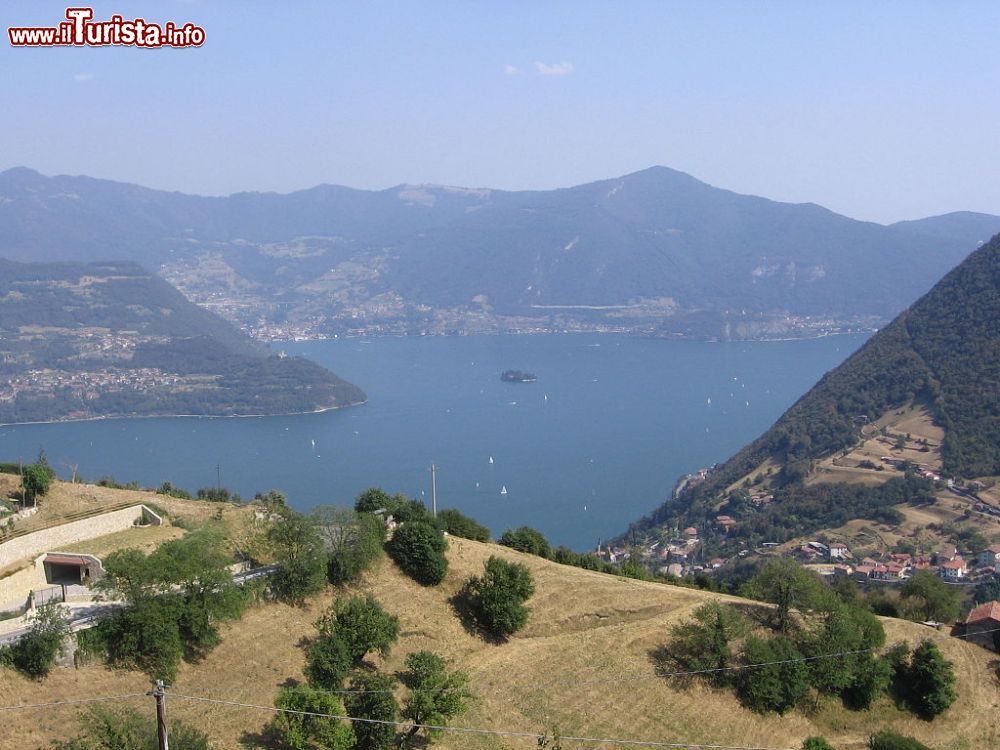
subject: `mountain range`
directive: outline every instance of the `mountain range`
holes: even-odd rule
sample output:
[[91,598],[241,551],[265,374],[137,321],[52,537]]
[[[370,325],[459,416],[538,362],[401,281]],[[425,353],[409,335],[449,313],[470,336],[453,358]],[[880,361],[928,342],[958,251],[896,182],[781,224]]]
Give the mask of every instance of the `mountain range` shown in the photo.
[[192,300],[212,308],[263,338],[355,332],[454,332],[548,330],[610,330],[716,338],[752,338],[805,334],[882,324],[923,293],[977,243],[1000,230],[1000,217],[964,212],[886,226],[853,220],[813,204],[782,203],[713,187],[681,172],[658,166],[634,174],[559,190],[514,192],[407,184],[376,192],[326,185],[288,194],[241,193],[222,198],[192,196],[85,177],[46,177],[23,167],[0,173],[0,257],[26,261],[134,261],[162,275]]

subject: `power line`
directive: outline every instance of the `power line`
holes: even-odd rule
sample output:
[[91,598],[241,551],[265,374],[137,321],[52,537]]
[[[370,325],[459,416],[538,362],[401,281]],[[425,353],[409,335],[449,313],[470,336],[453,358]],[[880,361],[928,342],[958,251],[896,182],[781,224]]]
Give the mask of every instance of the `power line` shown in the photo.
[[66,705],[74,705],[104,702],[128,700],[141,697],[147,697],[147,693],[137,693],[117,696],[111,696],[59,701],[31,704],[24,704],[8,706],[0,706],[0,711],[11,711],[18,710],[56,707]]
[[[404,722],[374,719],[281,708],[254,704],[184,695],[172,693],[173,698],[244,708],[322,718],[327,718],[354,722],[457,733],[510,737],[528,738],[537,740],[547,736],[536,732],[526,732],[440,725],[414,724]],[[794,750],[792,749],[733,746],[710,744],[633,740],[629,739],[564,736],[560,735],[560,740],[565,741],[611,744],[627,746],[673,748],[691,748],[697,750]]]
[[[560,684],[576,685],[603,684],[683,677],[688,677],[772,666],[865,654],[879,651],[882,647],[865,648],[789,659],[696,670],[669,672],[656,672],[652,674],[634,675],[625,675],[617,677],[606,677],[590,680],[571,679],[563,682],[555,681],[543,684],[546,688]],[[325,691],[334,694],[342,695],[365,694],[380,694],[395,693],[393,689],[336,689]],[[1000,628],[949,637],[962,640],[972,635],[982,635],[1000,632]],[[506,688],[525,688],[538,687],[537,683],[530,684],[502,684]],[[425,692],[451,692],[468,688],[437,688]],[[490,683],[487,687],[500,687],[500,683]],[[472,686],[481,685],[486,683],[477,683]]]

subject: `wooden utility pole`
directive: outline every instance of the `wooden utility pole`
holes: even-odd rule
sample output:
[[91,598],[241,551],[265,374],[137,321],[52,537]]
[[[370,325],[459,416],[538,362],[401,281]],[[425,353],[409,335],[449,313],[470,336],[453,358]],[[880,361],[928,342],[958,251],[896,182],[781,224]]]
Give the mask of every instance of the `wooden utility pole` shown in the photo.
[[436,518],[437,511],[436,492],[436,466],[432,463],[430,468],[432,487],[432,493],[431,497],[432,501],[432,515]]
[[153,686],[153,690],[148,694],[154,697],[156,702],[157,716],[157,724],[158,746],[159,750],[169,750],[165,701],[166,699],[165,687],[162,680],[156,680]]

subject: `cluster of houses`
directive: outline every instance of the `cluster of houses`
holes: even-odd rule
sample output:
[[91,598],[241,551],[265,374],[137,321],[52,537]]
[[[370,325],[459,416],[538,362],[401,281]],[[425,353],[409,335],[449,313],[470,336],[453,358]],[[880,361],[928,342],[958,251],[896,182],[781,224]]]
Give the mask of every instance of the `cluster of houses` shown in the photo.
[[853,575],[857,581],[873,580],[890,582],[904,580],[920,570],[933,570],[947,582],[960,583],[978,575],[1000,575],[1000,545],[994,545],[980,552],[974,559],[968,560],[961,556],[954,545],[945,545],[932,555],[918,556],[896,551],[879,560],[867,556],[853,567],[846,562],[853,558],[846,544],[834,542],[828,545],[815,541],[797,547],[795,551],[798,559],[805,564],[815,566],[818,573],[830,575]]
[[91,400],[98,398],[102,393],[130,390],[147,391],[164,387],[178,387],[193,379],[184,376],[166,373],[157,368],[108,369],[73,372],[58,370],[30,370],[26,374],[10,378],[6,383],[0,383],[0,401],[13,401],[21,394],[33,396],[52,396],[62,389],[69,389],[75,398]]

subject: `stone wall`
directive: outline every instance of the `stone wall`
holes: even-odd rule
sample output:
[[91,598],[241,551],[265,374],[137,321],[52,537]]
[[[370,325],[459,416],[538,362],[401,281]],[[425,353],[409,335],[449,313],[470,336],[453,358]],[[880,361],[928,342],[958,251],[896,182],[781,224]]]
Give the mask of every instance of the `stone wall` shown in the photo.
[[0,611],[13,610],[24,605],[29,591],[48,586],[45,577],[43,565],[32,564],[13,574],[0,579]]
[[22,560],[33,558],[47,551],[56,550],[64,546],[131,528],[145,515],[154,525],[159,525],[162,519],[142,504],[137,505],[48,528],[6,541],[0,545],[0,569]]

